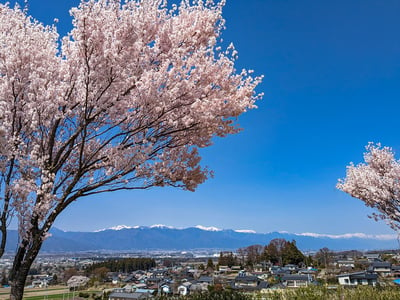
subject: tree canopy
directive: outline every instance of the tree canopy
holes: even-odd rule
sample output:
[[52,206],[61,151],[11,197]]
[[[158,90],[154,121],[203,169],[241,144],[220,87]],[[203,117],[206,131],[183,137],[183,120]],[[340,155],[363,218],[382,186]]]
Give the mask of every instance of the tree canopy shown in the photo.
[[222,9],[224,2],[202,1],[182,1],[180,5],[166,6],[162,0],[82,0],[78,8],[72,8],[73,28],[66,37],[60,38],[55,26],[45,26],[27,15],[27,10],[0,4],[0,173],[1,185],[0,228],[2,235],[0,251],[4,251],[10,215],[18,218],[20,241],[10,275],[13,299],[20,299],[27,272],[57,216],[70,204],[80,198],[98,193],[127,189],[145,189],[155,186],[174,186],[192,191],[212,174],[200,164],[199,148],[210,146],[214,137],[222,137],[239,131],[235,120],[241,113],[255,107],[254,102],[262,96],[254,93],[261,77],[253,77],[245,70],[237,72],[234,66],[236,51],[232,44],[225,50],[219,46],[221,32],[224,27]]
[[343,180],[338,181],[337,188],[364,202],[366,206],[376,209],[379,213],[373,213],[372,216],[375,220],[383,220],[389,224],[393,230],[399,231],[400,227],[400,162],[396,160],[392,149],[388,147],[383,147],[379,144],[369,143],[366,147],[366,151],[364,154],[365,163],[361,163],[357,165],[351,164],[347,167],[346,176]]

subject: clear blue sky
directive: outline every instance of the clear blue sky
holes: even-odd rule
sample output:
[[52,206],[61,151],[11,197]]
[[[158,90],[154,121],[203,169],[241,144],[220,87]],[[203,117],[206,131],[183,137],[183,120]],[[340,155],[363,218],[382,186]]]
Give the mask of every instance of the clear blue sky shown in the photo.
[[[336,179],[344,177],[346,165],[351,161],[361,162],[365,144],[372,140],[392,147],[400,154],[399,114],[400,108],[400,1],[396,0],[302,0],[228,0],[224,12],[227,27],[223,35],[224,41],[233,41],[239,53],[238,69],[246,67],[266,76],[258,91],[266,92],[264,99],[258,103],[259,107],[239,119],[244,131],[237,135],[217,140],[212,147],[202,150],[203,163],[215,171],[215,177],[201,186],[194,193],[165,188],[155,189],[148,191],[119,192],[79,200],[65,211],[55,224],[59,229],[75,231],[89,231],[117,225],[141,225],[164,224],[177,227],[201,225],[230,229],[252,229],[258,232],[287,231],[296,233],[311,232],[335,234],[359,232],[376,234],[393,232],[384,224],[366,218],[369,211],[360,200],[354,199],[335,189]],[[70,30],[69,6],[77,5],[78,0],[30,0],[30,14],[49,25],[55,17],[60,19],[59,30],[62,35]]]

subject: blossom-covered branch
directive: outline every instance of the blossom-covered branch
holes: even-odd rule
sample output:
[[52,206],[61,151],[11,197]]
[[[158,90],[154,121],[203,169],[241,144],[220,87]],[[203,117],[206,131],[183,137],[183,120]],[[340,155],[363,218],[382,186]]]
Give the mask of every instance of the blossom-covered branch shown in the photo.
[[366,206],[376,209],[379,213],[373,213],[372,217],[376,220],[380,219],[385,221],[397,232],[400,228],[400,162],[396,160],[392,149],[388,147],[383,147],[379,144],[370,143],[366,148],[367,152],[364,155],[365,162],[358,165],[350,164],[347,168],[346,177],[337,184],[337,188],[364,202]]
[[15,282],[39,251],[42,242],[57,216],[72,202],[79,198],[97,193],[127,189],[144,189],[154,186],[172,186],[192,190],[210,176],[210,171],[200,165],[199,148],[211,145],[214,137],[222,137],[239,131],[235,121],[240,114],[255,107],[254,102],[263,95],[254,92],[261,79],[244,70],[237,72],[234,67],[237,52],[231,44],[225,51],[218,45],[224,24],[222,9],[224,2],[202,1],[182,1],[181,5],[168,7],[160,0],[133,1],[87,0],[72,10],[73,30],[61,40],[54,26],[45,26],[28,16],[24,10],[0,4],[0,147],[1,195],[0,228],[4,242],[0,246],[4,250],[7,224],[11,211],[19,220],[20,243],[11,277]]

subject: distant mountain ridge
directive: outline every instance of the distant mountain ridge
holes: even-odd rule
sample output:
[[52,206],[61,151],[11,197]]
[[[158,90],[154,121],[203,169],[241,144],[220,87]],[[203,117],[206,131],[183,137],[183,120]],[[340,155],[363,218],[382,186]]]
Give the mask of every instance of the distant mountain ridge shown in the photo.
[[[363,250],[386,249],[397,249],[398,245],[396,237],[389,235],[373,236],[362,234],[329,235],[310,233],[296,234],[284,232],[258,233],[251,230],[234,230],[200,226],[179,229],[164,225],[142,226],[129,227],[124,225],[120,225],[109,229],[104,229],[94,232],[68,232],[53,228],[51,232],[51,237],[46,240],[41,251],[54,252],[70,252],[106,250],[110,251],[173,250],[184,250],[207,249],[232,250],[256,244],[267,245],[272,239],[281,238],[288,240],[296,240],[298,248],[304,251],[318,250],[324,247],[334,250]],[[17,234],[15,230],[10,230],[7,250],[12,251],[16,248]]]

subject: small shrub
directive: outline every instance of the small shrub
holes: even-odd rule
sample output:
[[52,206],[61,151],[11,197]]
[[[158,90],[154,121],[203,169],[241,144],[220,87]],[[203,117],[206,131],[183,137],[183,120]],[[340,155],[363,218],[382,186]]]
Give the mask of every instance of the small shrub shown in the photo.
[[79,292],[78,296],[82,298],[89,298],[90,294],[89,296],[89,293],[81,292]]

